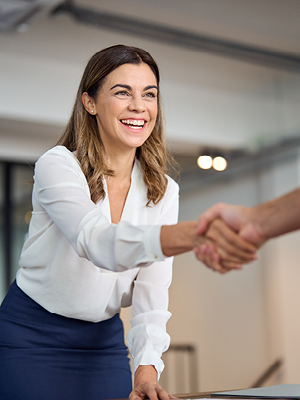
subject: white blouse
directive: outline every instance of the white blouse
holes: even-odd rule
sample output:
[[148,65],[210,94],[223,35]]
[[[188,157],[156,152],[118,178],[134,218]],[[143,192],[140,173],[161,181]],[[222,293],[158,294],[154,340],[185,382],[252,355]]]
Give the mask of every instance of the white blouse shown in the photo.
[[88,184],[75,155],[62,146],[57,146],[43,154],[36,163],[32,198],[33,209],[28,238],[24,244],[20,260],[20,268],[17,274],[17,284],[25,293],[48,311],[68,317],[97,322],[110,318],[120,311],[120,307],[132,306],[133,317],[131,321],[132,327],[127,336],[127,343],[134,361],[134,370],[140,365],[154,365],[160,375],[163,369],[161,354],[168,349],[170,339],[166,331],[166,324],[171,315],[168,311],[168,290],[172,276],[172,258],[165,258],[162,252],[160,242],[160,230],[162,225],[176,224],[178,215],[178,186],[169,176],[167,190],[164,197],[158,204],[147,207],[147,193],[139,163],[135,161],[131,178],[131,184],[120,222],[116,225],[111,222],[110,208],[105,181],[104,186],[106,193],[105,199],[95,204],[91,200]]

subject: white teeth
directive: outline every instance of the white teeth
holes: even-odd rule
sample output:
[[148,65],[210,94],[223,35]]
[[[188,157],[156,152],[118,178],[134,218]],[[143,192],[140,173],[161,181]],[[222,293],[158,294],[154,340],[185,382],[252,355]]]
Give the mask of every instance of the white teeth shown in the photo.
[[128,125],[132,128],[131,129],[139,130],[143,127],[141,126],[140,126]]
[[129,119],[131,120],[121,120],[122,123],[128,125],[129,125],[133,127],[139,128],[143,126],[144,126],[145,122],[144,120],[133,120]]

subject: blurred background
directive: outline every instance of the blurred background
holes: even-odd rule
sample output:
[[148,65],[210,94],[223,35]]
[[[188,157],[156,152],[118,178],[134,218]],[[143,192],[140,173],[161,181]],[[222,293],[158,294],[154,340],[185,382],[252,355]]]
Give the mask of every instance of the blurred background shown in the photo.
[[[94,52],[119,42],[144,48],[156,59],[161,71],[161,89],[165,114],[168,147],[180,165],[180,220],[195,219],[203,211],[219,201],[248,206],[276,197],[299,186],[300,180],[300,2],[296,0],[80,0],[73,1],[40,0],[0,0],[0,300],[4,296],[18,269],[18,260],[30,220],[32,179],[34,163],[43,152],[54,145],[69,118],[79,81],[87,61]],[[176,257],[174,264],[174,276],[170,294],[170,310],[173,315],[168,324],[168,331],[172,339],[172,347],[165,356],[166,368],[161,381],[170,392],[175,393],[244,388],[252,386],[285,383],[300,383],[300,264],[300,232],[295,232],[270,242],[260,252],[260,259],[240,271],[220,276],[196,262],[192,253]],[[122,315],[126,330],[130,328],[130,309],[124,309]]]

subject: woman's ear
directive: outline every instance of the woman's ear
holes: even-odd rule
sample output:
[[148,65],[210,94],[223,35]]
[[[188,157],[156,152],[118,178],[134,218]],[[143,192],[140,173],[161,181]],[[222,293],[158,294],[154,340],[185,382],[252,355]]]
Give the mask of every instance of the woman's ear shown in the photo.
[[93,98],[90,97],[87,92],[84,92],[82,95],[81,99],[84,107],[88,113],[89,113],[92,115],[96,115],[96,112],[95,103],[93,99]]

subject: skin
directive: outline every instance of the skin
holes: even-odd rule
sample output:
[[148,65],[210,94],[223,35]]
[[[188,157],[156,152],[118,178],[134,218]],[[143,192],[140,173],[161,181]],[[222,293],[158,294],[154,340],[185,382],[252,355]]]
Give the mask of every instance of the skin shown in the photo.
[[[148,65],[143,63],[139,65],[127,64],[118,67],[106,77],[96,99],[91,98],[85,91],[82,96],[82,102],[85,108],[90,114],[95,116],[101,137],[104,144],[108,164],[115,172],[114,176],[106,178],[108,196],[110,201],[111,221],[117,224],[120,220],[131,182],[131,174],[137,147],[141,146],[150,135],[155,125],[157,114],[157,97],[158,93],[156,77]],[[241,263],[252,261],[255,256],[255,247],[240,238],[231,238],[237,234],[220,220],[212,223],[205,236],[197,234],[197,221],[182,222],[175,225],[163,226],[161,230],[161,245],[164,255],[171,256],[196,249],[203,245],[207,246],[213,254],[207,258],[207,265],[217,271],[224,273],[232,269],[240,268]],[[150,400],[166,400],[171,397],[157,382],[157,373],[153,365],[142,365],[137,368],[134,377],[134,388],[130,395],[130,400],[150,398]],[[239,253],[232,252],[233,247],[231,243],[236,240],[239,244]],[[198,253],[197,258],[203,262],[203,256]],[[215,245],[219,239],[221,246]],[[222,256],[223,265],[219,262]],[[136,124],[131,127],[129,123]],[[137,124],[141,124],[139,129]]]
[[[111,216],[112,223],[119,223],[131,182],[131,173],[137,147],[141,146],[151,133],[155,124],[157,113],[157,84],[155,76],[149,66],[143,63],[138,65],[128,64],[123,65],[111,72],[105,79],[96,101],[84,92],[82,96],[82,101],[87,111],[91,114],[96,116],[97,123],[106,152],[108,165],[115,171],[115,176],[107,178],[108,195],[110,200]],[[129,120],[139,122],[144,121],[144,126],[140,129],[135,129],[121,122]]]
[[[116,164],[115,157],[121,157],[126,159],[131,159],[133,163],[137,147],[141,146],[150,135],[155,125],[157,114],[157,97],[158,93],[155,75],[147,64],[142,63],[138,65],[130,64],[126,64],[119,67],[110,73],[105,79],[96,101],[89,97],[87,93],[82,94],[82,100],[87,111],[96,116],[97,123],[106,152],[110,163]],[[122,122],[127,120],[145,122],[141,129],[135,129]]]
[[[216,218],[221,219],[244,239],[252,243],[258,248],[268,240],[293,231],[300,229],[300,189],[297,189],[283,196],[256,206],[248,208],[241,206],[235,206],[221,203],[217,204],[208,210],[199,217],[197,232],[201,235],[207,230],[209,226]],[[197,249],[204,258],[209,256],[205,247]]]

